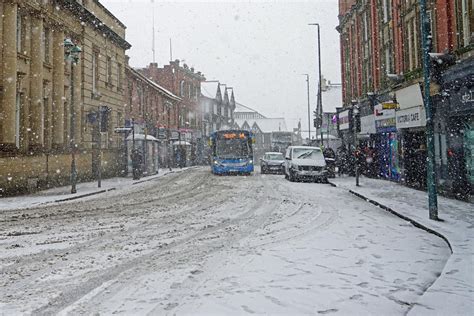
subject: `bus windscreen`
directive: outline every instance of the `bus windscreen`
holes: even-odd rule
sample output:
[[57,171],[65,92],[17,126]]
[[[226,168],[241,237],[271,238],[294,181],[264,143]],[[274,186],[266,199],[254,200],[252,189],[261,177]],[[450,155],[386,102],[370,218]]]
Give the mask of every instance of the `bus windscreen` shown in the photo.
[[227,139],[223,137],[217,141],[216,146],[216,156],[220,158],[245,158],[249,157],[250,153],[249,146],[247,137],[243,139],[239,138],[229,138]]

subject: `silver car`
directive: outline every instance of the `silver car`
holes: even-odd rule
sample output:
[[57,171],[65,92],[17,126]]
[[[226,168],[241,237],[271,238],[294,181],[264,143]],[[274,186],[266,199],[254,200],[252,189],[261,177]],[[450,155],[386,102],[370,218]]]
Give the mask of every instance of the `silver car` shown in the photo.
[[287,148],[285,156],[285,178],[290,181],[307,180],[327,182],[328,174],[324,157],[321,149],[317,147],[301,146],[291,146]]
[[262,174],[271,173],[276,173],[283,174],[284,172],[284,162],[285,162],[283,154],[279,152],[266,152],[260,161],[261,171]]

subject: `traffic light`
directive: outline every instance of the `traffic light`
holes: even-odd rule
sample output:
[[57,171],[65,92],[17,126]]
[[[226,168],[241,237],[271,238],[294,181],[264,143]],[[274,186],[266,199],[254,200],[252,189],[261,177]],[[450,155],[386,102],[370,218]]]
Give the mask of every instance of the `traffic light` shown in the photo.
[[315,128],[319,128],[321,126],[321,122],[322,123],[320,118],[318,117],[317,117],[313,119],[313,125]]
[[359,133],[361,132],[361,127],[360,114],[358,114],[357,116],[356,114],[355,122],[356,132]]
[[455,64],[456,60],[456,59],[455,55],[448,53],[429,53],[431,62],[431,77],[433,81],[439,84],[441,83],[442,79],[443,72],[449,67]]

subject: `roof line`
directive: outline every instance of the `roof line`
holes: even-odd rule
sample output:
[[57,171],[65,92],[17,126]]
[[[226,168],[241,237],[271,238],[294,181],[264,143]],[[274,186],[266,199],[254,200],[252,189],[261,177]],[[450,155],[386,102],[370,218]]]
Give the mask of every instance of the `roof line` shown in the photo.
[[244,105],[238,102],[235,102],[236,105],[239,106],[243,107],[253,112],[257,113],[263,117],[263,118],[267,118],[267,117],[256,110],[250,107]]
[[175,95],[170,91],[160,85],[152,80],[148,78],[136,70],[131,67],[127,66],[127,70],[128,68],[134,75],[143,80],[159,91],[175,101],[180,101],[183,99]]

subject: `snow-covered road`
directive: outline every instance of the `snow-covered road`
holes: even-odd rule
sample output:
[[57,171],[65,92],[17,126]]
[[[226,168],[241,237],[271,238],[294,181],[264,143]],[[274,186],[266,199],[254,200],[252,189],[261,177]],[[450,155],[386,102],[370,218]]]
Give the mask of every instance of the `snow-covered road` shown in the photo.
[[282,176],[215,177],[204,167],[162,177],[124,190],[113,191],[80,201],[59,204],[47,207],[3,212],[0,219],[0,312],[8,315],[28,313],[43,314],[59,313],[66,314],[243,314],[247,313],[284,314],[368,314],[405,314],[440,273],[451,252],[444,241],[413,226],[341,190],[324,184],[287,182]]

